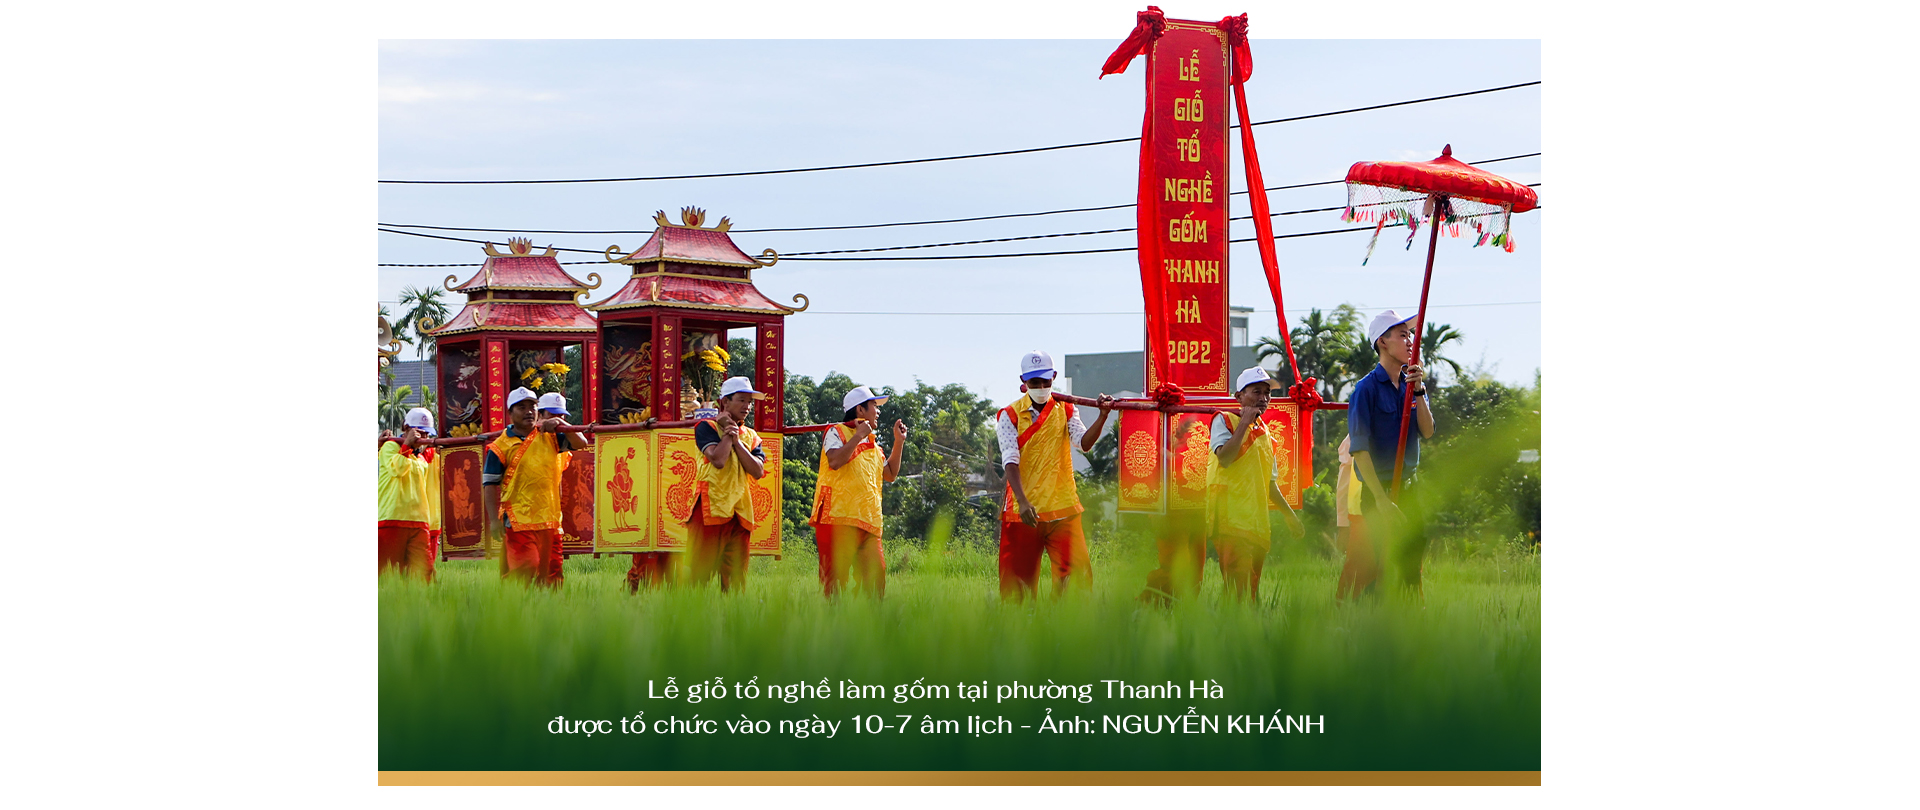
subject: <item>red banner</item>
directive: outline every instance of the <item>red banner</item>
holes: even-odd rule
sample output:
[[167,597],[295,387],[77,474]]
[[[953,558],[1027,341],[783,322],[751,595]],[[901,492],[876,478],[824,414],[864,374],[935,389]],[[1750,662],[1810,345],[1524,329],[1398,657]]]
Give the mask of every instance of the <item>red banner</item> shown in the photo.
[[439,492],[442,502],[442,537],[443,553],[448,557],[483,556],[485,546],[486,518],[484,513],[481,479],[484,451],[482,447],[441,448],[439,453],[441,473]]
[[562,516],[563,551],[568,554],[593,552],[595,460],[593,446],[567,453],[567,460],[561,476],[560,501]]
[[1226,32],[1219,24],[1166,19],[1160,34],[1147,45],[1146,114],[1143,130],[1140,181],[1137,199],[1137,240],[1148,334],[1147,391],[1169,382],[1190,394],[1228,395],[1228,204],[1229,181],[1230,51]]
[[1128,512],[1164,513],[1166,509],[1165,488],[1165,465],[1163,461],[1163,440],[1166,415],[1158,411],[1122,410],[1119,414],[1118,483],[1117,510]]
[[1303,463],[1302,456],[1311,454],[1302,452],[1302,432],[1300,428],[1300,407],[1291,401],[1273,400],[1263,416],[1275,459],[1275,486],[1295,511],[1303,508],[1302,491],[1307,482],[1302,477],[1302,471],[1310,471],[1310,460]]
[[1168,510],[1199,510],[1206,509],[1209,483],[1209,460],[1212,454],[1210,445],[1212,414],[1180,413],[1171,415],[1168,443]]

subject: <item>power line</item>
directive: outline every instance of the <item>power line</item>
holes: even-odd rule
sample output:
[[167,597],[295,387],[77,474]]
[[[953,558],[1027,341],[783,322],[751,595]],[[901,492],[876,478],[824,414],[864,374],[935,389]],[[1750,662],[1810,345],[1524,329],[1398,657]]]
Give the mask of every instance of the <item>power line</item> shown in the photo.
[[[1050,146],[939,157],[800,168],[699,174],[605,178],[527,180],[378,180],[382,184],[478,185],[483,184],[566,184],[698,179],[786,174],[926,163],[1043,152],[1138,141],[1138,136],[1132,137]],[[1469,96],[1539,85],[1541,81],[1537,81],[1389,103],[1255,122],[1251,126],[1298,121]]]
[[[1140,316],[1144,313],[1138,310],[1116,311],[1042,312],[993,312],[981,311],[963,312],[913,311],[818,311],[808,310],[806,314],[873,316],[1124,316]],[[1513,301],[1458,304],[1429,304],[1427,309],[1535,305],[1541,301]],[[1289,314],[1305,313],[1315,309],[1328,310],[1332,307],[1302,307],[1292,310],[1288,310]],[[1265,309],[1253,309],[1249,314],[1272,314],[1275,310]],[[1415,303],[1406,305],[1385,307],[1389,309],[1414,309]]]
[[[786,227],[774,228],[733,228],[728,233],[765,233],[846,230],[957,223],[1090,212],[1131,208],[1135,203],[1122,204],[934,220],[909,221],[856,225]],[[376,224],[383,227],[472,232],[525,234],[612,235],[628,235],[649,236],[653,231],[613,230],[567,230],[458,227],[417,224],[381,223]],[[1345,183],[1344,179],[1268,187],[1264,190],[1271,192]],[[1481,165],[1542,156],[1540,152],[1469,162],[1469,165]],[[1248,194],[1246,190],[1230,192],[1230,197]]]
[[[1072,255],[1120,252],[1137,250],[1137,246],[1126,247],[1006,254],[979,254],[935,256],[887,257],[809,256],[796,254],[779,258],[784,261],[911,261],[991,258],[1015,258],[1033,256]],[[482,240],[414,233],[383,228],[379,231],[419,237],[480,244]],[[1279,239],[1373,230],[1373,226],[1306,233],[1278,235],[1273,238]],[[552,248],[557,251],[604,254],[604,251],[595,251],[567,248]],[[1228,243],[1256,242],[1257,236],[1240,239],[1231,239]],[[480,262],[461,265],[431,265],[436,266],[479,266]],[[604,264],[604,262],[583,262],[577,264]],[[400,266],[384,264],[379,266]]]
[[[793,252],[779,258],[800,261],[816,261],[832,259],[812,258],[829,254],[881,252],[1041,239],[1133,232],[1137,228],[1119,228],[1092,231],[1059,233],[903,246],[821,251]],[[1110,249],[982,256],[917,257],[876,257],[881,258],[935,259],[954,258],[1002,258],[1012,255],[1062,255],[1074,253],[1092,253],[1131,250],[1135,248],[1115,248]],[[417,237],[488,245],[489,241],[409,232],[380,226],[379,231]],[[1342,210],[1343,206],[1270,213],[1269,217],[1328,212]],[[379,266],[418,267],[479,266],[479,262],[454,264],[380,264]],[[605,251],[568,248],[552,248],[559,251],[605,255]],[[1276,235],[1276,239],[1348,231],[1327,231],[1307,234]],[[1229,217],[1229,221],[1250,220],[1253,214],[1237,217]],[[605,262],[563,262],[560,264],[597,264]],[[1255,241],[1252,239],[1228,240],[1232,243]],[[1542,183],[1532,183],[1528,187],[1540,187]],[[1533,210],[1541,210],[1545,206],[1536,206]]]
[[[807,314],[816,315],[873,316],[1099,316],[1140,316],[1144,313],[1139,310],[1107,311],[1000,312],[980,311],[848,311],[808,310]],[[1543,302],[1535,301],[1486,302],[1451,304],[1429,304],[1427,309],[1536,305]],[[1274,310],[1254,307],[1234,314],[1272,314]],[[1289,314],[1309,312],[1316,309],[1329,311],[1332,307],[1310,307],[1288,310]],[[1388,305],[1385,309],[1413,309],[1416,304]],[[382,304],[399,304],[403,302],[380,300]]]
[[[1000,254],[978,254],[919,256],[875,256],[869,257],[793,254],[779,257],[783,261],[915,261],[1016,258],[1067,255],[1083,255],[1135,251],[1137,246],[1108,248]],[[1274,240],[1376,230],[1374,226],[1361,226],[1353,228],[1275,235]],[[380,263],[380,267],[476,267],[482,263],[436,264],[412,264]],[[382,228],[378,230],[406,235],[474,243],[481,241],[460,238],[402,232]],[[1258,241],[1258,236],[1227,240],[1230,244],[1253,242]],[[564,265],[605,264],[601,262],[559,262]],[[557,251],[596,252],[567,248],[553,248]],[[1019,238],[981,241],[1009,241],[1042,237],[1017,237]],[[907,248],[883,248],[871,250],[894,250]],[[1544,206],[1537,206],[1533,211],[1543,210]]]
[[[785,254],[781,258],[790,258],[834,254],[876,252],[991,243],[1118,233],[1128,233],[1136,231],[1135,227],[1113,229],[1023,236],[906,246],[818,251],[808,251]],[[1343,210],[1344,206],[1269,213],[1269,217],[1331,212]],[[1236,217],[1228,217],[1228,222],[1254,219],[1253,214]],[[1540,187],[1539,182],[1528,187]],[[1535,206],[1535,211],[1544,206]]]

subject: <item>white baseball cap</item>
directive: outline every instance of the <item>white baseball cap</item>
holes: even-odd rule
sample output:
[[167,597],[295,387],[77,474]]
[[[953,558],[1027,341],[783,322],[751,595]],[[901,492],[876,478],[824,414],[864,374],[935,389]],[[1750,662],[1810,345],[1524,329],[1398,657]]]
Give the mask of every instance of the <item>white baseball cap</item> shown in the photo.
[[430,437],[435,435],[433,414],[425,408],[413,408],[406,414],[404,422],[406,427],[420,430]]
[[537,395],[530,389],[523,387],[517,387],[511,391],[508,395],[506,403],[506,407],[510,409],[520,401],[529,400],[537,400]]
[[1256,366],[1242,371],[1236,381],[1235,389],[1236,393],[1255,383],[1262,382],[1272,383],[1272,379],[1263,368]]
[[859,386],[849,391],[843,398],[843,411],[849,411],[866,402],[876,400],[882,405],[890,398],[876,395],[866,386]]
[[1413,317],[1400,317],[1393,310],[1389,309],[1380,313],[1373,318],[1368,328],[1368,344],[1371,348],[1378,339],[1395,325],[1412,321]]
[[1033,379],[1044,374],[1050,380],[1057,376],[1051,356],[1043,351],[1033,351],[1023,357],[1021,363],[1021,377],[1022,381]]
[[550,392],[539,396],[537,406],[540,411],[558,415],[564,415],[568,413],[564,395],[558,392]]
[[737,376],[726,379],[723,383],[720,390],[720,398],[725,398],[734,394],[744,392],[753,394],[755,399],[765,399],[766,395],[761,392],[754,391],[748,378],[743,376]]

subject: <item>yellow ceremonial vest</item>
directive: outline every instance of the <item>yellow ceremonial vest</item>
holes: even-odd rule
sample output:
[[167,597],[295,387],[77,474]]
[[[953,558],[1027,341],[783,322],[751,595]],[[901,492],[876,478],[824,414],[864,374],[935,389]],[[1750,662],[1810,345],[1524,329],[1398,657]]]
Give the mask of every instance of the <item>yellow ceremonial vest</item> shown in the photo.
[[509,518],[511,531],[528,531],[559,528],[561,524],[559,494],[562,459],[555,434],[536,430],[532,437],[524,438],[503,434],[488,447],[504,463],[506,471],[500,485],[500,512]]
[[429,466],[429,461],[421,456],[406,452],[398,442],[383,442],[379,450],[378,499],[378,525],[418,528],[437,528],[437,499],[429,500],[429,493],[437,495],[437,487],[429,487],[428,478],[438,468]]
[[[1257,421],[1246,434],[1238,457],[1230,465],[1220,466],[1217,455],[1212,457],[1210,479],[1214,502],[1216,537],[1251,543],[1256,550],[1263,551],[1270,546],[1270,490],[1275,456],[1263,421]],[[1239,414],[1228,412],[1222,414],[1229,429],[1238,429]]]
[[[736,516],[744,528],[751,530],[756,528],[754,504],[755,493],[750,478],[736,458],[724,468],[715,468],[702,452],[700,456],[697,494],[701,507],[701,516],[705,525],[719,525]],[[756,431],[743,425],[739,428],[743,445],[750,451],[760,447],[761,441]],[[718,432],[717,420],[701,420]]]
[[[1037,419],[1032,416],[1030,401],[1023,397],[1000,412],[1009,417],[1018,433],[1019,469],[1025,495],[1042,522],[1067,518],[1081,513],[1083,509],[1077,497],[1067,425],[1072,415],[1072,405],[1049,399]],[[1008,485],[1004,497],[1003,523],[1020,521],[1018,503]]]
[[[882,535],[881,489],[886,461],[871,435],[854,448],[852,457],[839,469],[832,469],[827,460],[827,452],[823,445],[811,522],[816,525],[844,525],[857,527],[877,537]],[[829,428],[837,432],[843,443],[850,442],[856,429],[843,424]]]
[[429,530],[438,531],[442,529],[442,508],[441,497],[442,465],[440,455],[431,447],[423,452],[428,461],[427,474],[422,482],[422,495],[425,500],[428,526]]

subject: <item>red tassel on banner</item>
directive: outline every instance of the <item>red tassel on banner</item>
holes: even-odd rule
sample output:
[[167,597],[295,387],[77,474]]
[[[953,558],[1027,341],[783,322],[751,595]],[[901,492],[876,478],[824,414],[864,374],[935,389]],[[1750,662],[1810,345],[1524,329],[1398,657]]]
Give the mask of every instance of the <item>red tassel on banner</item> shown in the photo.
[[1227,31],[1234,59],[1231,84],[1240,125],[1241,144],[1259,254],[1276,308],[1281,339],[1286,348],[1289,368],[1296,383],[1302,379],[1291,343],[1291,337],[1285,313],[1269,206],[1254,141],[1243,83],[1252,73],[1250,48],[1246,40],[1247,16],[1243,15],[1222,19],[1221,24]]
[[1144,52],[1149,44],[1161,34],[1165,27],[1164,14],[1157,6],[1148,6],[1146,11],[1138,12],[1136,27],[1114,52],[1108,58],[1103,65],[1100,78],[1106,75],[1124,73],[1133,58]]
[[[1165,299],[1165,285],[1160,242],[1148,235],[1155,233],[1157,207],[1153,192],[1152,109],[1150,105],[1143,111],[1136,206],[1136,225],[1137,255],[1141,276],[1148,347],[1168,346],[1168,331],[1164,316],[1160,315]],[[1157,6],[1149,6],[1147,10],[1137,13],[1136,27],[1104,63],[1101,76],[1123,72],[1134,57],[1145,52],[1165,29],[1165,16]],[[1161,352],[1147,351],[1148,363],[1154,365],[1152,378],[1166,380],[1170,375]]]
[[1169,382],[1165,382],[1154,388],[1149,397],[1162,407],[1175,407],[1183,405],[1185,401],[1184,391],[1176,384]]

